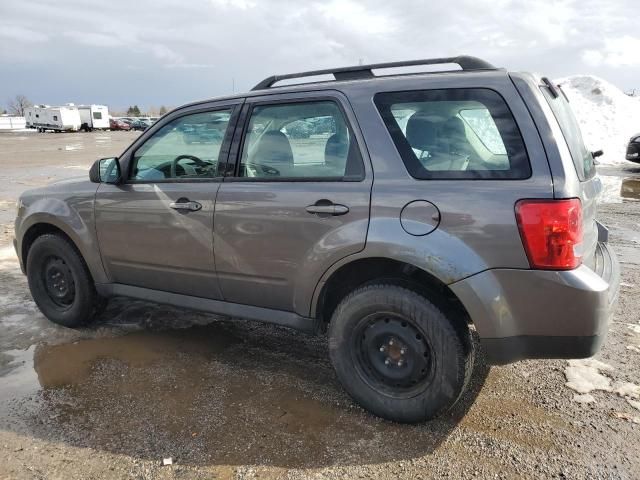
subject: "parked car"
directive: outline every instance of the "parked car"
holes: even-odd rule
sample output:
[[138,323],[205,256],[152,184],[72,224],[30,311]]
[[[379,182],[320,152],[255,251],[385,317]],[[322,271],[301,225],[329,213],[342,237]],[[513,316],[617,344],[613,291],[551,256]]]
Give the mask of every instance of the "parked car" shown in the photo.
[[625,159],[638,163],[640,163],[640,133],[633,136],[630,140],[627,149]]
[[[155,128],[140,135],[119,157],[96,160],[85,181],[59,183],[26,192],[19,198],[14,244],[35,302],[47,318],[66,327],[78,327],[95,318],[110,296],[125,296],[327,334],[330,359],[345,390],[366,409],[382,417],[401,422],[416,422],[436,417],[457,402],[468,384],[476,354],[470,331],[477,332],[488,363],[501,364],[535,358],[585,358],[601,347],[619,289],[619,264],[607,241],[607,229],[595,220],[596,196],[599,189],[592,154],[585,149],[576,120],[561,89],[543,77],[497,69],[477,57],[462,57],[361,66],[269,77],[245,94],[188,104],[162,117]],[[389,67],[459,63],[460,72],[374,75]],[[318,126],[313,136],[292,145],[287,129],[300,120]],[[333,74],[335,81],[278,87],[278,80]],[[202,137],[195,143],[183,142],[183,133],[209,130],[223,130],[223,139]]]
[[131,129],[139,131],[144,131],[151,126],[151,122],[145,119],[137,119],[130,123],[130,125]]
[[131,128],[130,124],[120,119],[118,119],[110,118],[109,122],[109,126],[110,130],[125,130],[127,131],[131,129]]

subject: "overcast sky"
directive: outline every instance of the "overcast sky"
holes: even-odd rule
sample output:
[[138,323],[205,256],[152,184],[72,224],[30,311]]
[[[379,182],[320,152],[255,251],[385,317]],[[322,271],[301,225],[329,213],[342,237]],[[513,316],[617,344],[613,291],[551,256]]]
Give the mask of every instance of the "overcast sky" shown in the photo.
[[237,0],[105,0],[100,2],[81,0],[0,0],[0,105],[21,92],[37,103],[100,103],[119,108],[134,103],[141,105],[174,105],[233,92],[243,91],[270,74],[355,64],[362,58],[365,63],[466,54],[478,56],[507,69],[537,71],[553,77],[584,73],[597,74],[624,89],[640,88],[640,26],[637,0],[540,0],[457,0],[435,1],[407,0],[335,0],[331,1]]

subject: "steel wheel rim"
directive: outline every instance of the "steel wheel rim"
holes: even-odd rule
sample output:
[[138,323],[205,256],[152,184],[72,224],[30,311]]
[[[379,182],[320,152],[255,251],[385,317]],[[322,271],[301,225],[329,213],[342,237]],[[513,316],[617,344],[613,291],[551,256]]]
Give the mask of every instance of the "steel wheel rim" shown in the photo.
[[432,383],[435,364],[435,358],[430,344],[423,331],[411,320],[397,313],[381,312],[363,317],[354,331],[352,346],[353,358],[356,369],[364,382],[377,391],[393,397],[410,398],[424,391]]
[[45,290],[50,300],[58,307],[65,309],[69,308],[73,303],[75,299],[75,282],[71,270],[64,260],[57,256],[52,256],[46,259],[42,272],[42,279]]

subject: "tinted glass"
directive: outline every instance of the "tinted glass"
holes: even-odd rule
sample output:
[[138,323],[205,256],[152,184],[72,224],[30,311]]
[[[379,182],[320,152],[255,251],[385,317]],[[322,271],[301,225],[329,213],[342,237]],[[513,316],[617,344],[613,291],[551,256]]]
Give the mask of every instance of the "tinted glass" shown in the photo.
[[198,113],[177,118],[164,126],[150,138],[135,152],[131,179],[152,181],[176,178],[203,178],[219,176],[218,171],[218,162],[222,144],[229,124],[231,113],[230,109],[212,112]]
[[252,178],[290,179],[305,178],[343,179],[345,177],[362,177],[362,161],[352,134],[338,105],[331,101],[318,101],[255,106],[252,111],[241,157],[240,176]]
[[102,113],[100,112],[93,112],[93,118],[96,119],[102,119]]
[[573,162],[580,180],[585,180],[595,175],[595,166],[593,157],[590,151],[585,146],[578,122],[574,115],[569,103],[563,92],[559,91],[559,95],[554,98],[548,87],[540,87],[557,120],[571,154]]
[[494,91],[485,89],[448,89],[386,93],[375,95],[375,102],[408,171],[413,177],[421,179],[523,179],[530,177],[531,169],[524,142],[514,119],[503,98]]

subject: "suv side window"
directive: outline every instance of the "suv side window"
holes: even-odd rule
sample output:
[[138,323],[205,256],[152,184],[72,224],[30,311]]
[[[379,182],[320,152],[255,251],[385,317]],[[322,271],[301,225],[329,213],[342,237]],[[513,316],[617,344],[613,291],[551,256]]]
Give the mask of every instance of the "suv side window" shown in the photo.
[[240,164],[239,177],[280,180],[284,179],[353,180],[360,180],[363,176],[363,164],[356,142],[340,107],[333,101],[306,101],[265,105],[257,105],[253,107],[244,140]]
[[144,144],[135,151],[130,179],[137,181],[154,181],[184,178],[211,178],[221,176],[218,172],[218,165],[221,148],[231,117],[231,109],[225,109],[182,116],[165,125],[151,136]]
[[497,92],[486,89],[445,89],[386,93],[376,94],[374,101],[408,171],[414,178],[423,179],[525,179],[531,175],[531,169],[524,142],[514,119],[504,100]]

